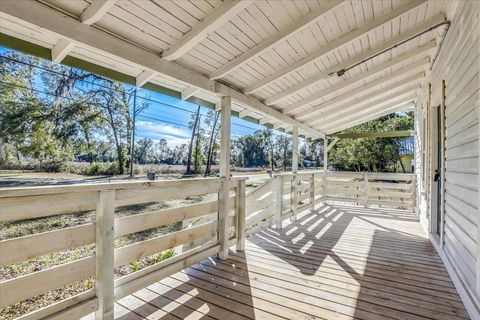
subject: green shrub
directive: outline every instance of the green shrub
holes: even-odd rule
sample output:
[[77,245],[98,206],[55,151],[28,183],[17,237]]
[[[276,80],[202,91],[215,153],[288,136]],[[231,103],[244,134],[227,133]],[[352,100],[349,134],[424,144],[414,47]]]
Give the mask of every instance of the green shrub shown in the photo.
[[118,163],[114,162],[110,163],[98,163],[94,162],[83,169],[82,174],[89,176],[104,175],[115,175],[119,173]]
[[66,162],[62,161],[47,161],[49,162],[45,162],[39,163],[37,170],[41,171],[42,172],[63,172],[68,171],[68,165]]
[[139,261],[133,261],[132,263],[131,261],[130,268],[131,272],[135,272],[139,270],[141,265]]

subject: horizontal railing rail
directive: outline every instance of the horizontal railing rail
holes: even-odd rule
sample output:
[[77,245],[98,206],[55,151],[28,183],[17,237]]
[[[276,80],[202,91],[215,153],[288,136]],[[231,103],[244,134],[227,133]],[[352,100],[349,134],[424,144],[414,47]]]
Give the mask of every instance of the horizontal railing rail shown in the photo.
[[[237,249],[243,250],[245,238],[245,178],[210,178],[163,181],[114,183],[45,187],[7,188],[0,189],[0,223],[15,223],[26,219],[43,218],[59,215],[70,215],[95,211],[93,222],[8,239],[0,241],[0,266],[8,266],[51,254],[91,245],[95,246],[94,254],[4,280],[0,282],[0,308],[20,302],[79,281],[94,277],[94,288],[24,315],[19,319],[38,319],[49,317],[72,319],[81,317],[95,311],[99,319],[108,318],[113,312],[114,301],[215,254],[226,252],[231,245],[237,244]],[[121,246],[114,244],[120,237],[178,223],[188,219],[200,218],[217,212],[217,218],[213,221],[171,231]],[[213,194],[213,200],[204,201],[123,216],[116,215],[115,210],[121,207],[154,203],[167,200],[180,200],[188,197]],[[187,250],[115,279],[114,269],[181,246],[191,244]],[[230,192],[222,192],[226,187]]]
[[378,205],[386,207],[414,210],[416,205],[416,187],[414,174],[357,172],[343,172],[329,171],[327,175],[326,186],[326,199],[329,201],[335,201],[353,203],[366,206],[373,205]]
[[[0,189],[0,223],[16,223],[26,219],[42,219],[53,216],[66,215],[95,211],[93,220],[80,224],[0,241],[0,267],[17,264],[51,254],[91,245],[95,245],[95,251],[90,255],[0,281],[0,308],[11,305],[84,279],[93,278],[96,284],[91,289],[22,316],[18,319],[40,319],[46,317],[77,318],[95,311],[99,319],[106,318],[113,312],[114,301],[215,254],[222,258],[227,258],[229,246],[236,245],[237,250],[244,250],[246,237],[262,228],[274,226],[280,229],[285,219],[295,220],[298,213],[308,209],[315,210],[316,204],[329,201],[353,203],[366,206],[372,205],[406,209],[415,209],[415,175],[409,174],[338,172],[311,170],[277,175],[246,193],[246,178],[222,178],[190,179],[144,182],[131,182],[45,187],[9,188]],[[150,203],[199,197],[207,194],[200,202],[191,202],[166,208],[162,207],[127,215],[118,214],[126,206],[146,206]],[[174,248],[178,251],[174,255],[115,278],[114,270]],[[174,229],[120,246],[114,242],[123,237],[174,224],[183,225]]]

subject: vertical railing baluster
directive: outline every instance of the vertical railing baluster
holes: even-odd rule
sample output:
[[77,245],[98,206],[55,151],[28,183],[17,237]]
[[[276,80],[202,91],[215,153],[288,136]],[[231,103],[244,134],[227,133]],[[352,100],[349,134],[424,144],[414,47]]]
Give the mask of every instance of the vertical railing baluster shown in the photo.
[[369,189],[369,177],[367,172],[364,172],[364,206],[367,207],[368,207]]
[[[412,201],[412,212],[414,213],[416,212],[417,200],[417,192],[416,177],[414,173],[412,180],[412,195],[411,193]],[[443,243],[442,244],[443,246]]]
[[275,188],[275,213],[274,224],[277,229],[281,229],[282,227],[282,223],[283,201],[283,176],[276,176],[275,179],[276,179]]
[[237,235],[237,239],[236,250],[239,251],[245,251],[245,230],[246,208],[246,181],[242,179],[243,180],[239,180],[238,185],[236,197],[236,210],[237,224],[236,222],[237,227],[236,231]]
[[297,206],[298,183],[297,176],[296,174],[292,174],[291,189],[291,204],[292,216],[291,220],[294,221],[297,219],[297,215],[298,211]]
[[314,211],[315,211],[315,173],[312,173],[311,177],[310,178],[310,200],[311,210]]
[[96,295],[98,299],[98,308],[95,314],[96,320],[114,320],[114,222],[115,200],[115,190],[105,190],[99,192],[96,211],[96,223],[95,221],[96,233],[95,255],[96,259],[96,274],[95,283]]

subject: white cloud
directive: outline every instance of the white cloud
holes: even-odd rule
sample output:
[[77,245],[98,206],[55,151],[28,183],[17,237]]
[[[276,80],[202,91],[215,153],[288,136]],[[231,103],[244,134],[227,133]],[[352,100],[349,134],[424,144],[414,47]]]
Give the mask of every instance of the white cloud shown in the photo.
[[169,147],[173,148],[178,145],[184,144],[188,144],[190,141],[190,133],[188,129],[183,129],[179,127],[172,125],[147,121],[137,121],[136,124],[136,131],[137,129],[136,139],[148,138],[157,141],[161,139],[165,139]]
[[158,123],[147,121],[136,121],[136,127],[139,132],[143,132],[144,135],[149,138],[159,138],[162,136],[167,135],[181,137],[188,137],[189,135],[188,130],[177,127],[173,125]]

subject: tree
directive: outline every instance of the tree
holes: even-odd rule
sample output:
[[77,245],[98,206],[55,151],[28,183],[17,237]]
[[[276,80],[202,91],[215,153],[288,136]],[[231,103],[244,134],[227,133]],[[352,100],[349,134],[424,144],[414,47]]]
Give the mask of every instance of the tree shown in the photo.
[[145,139],[138,140],[136,149],[135,150],[134,158],[137,163],[142,164],[152,163],[152,149],[154,145],[154,142],[150,139]]
[[[400,158],[400,147],[399,138],[360,138],[358,139],[341,139],[330,151],[328,157],[328,161],[339,170],[354,171],[392,171]],[[361,132],[382,131],[413,130],[413,114],[399,114],[395,113],[390,115],[365,123],[345,131],[346,132]]]
[[187,160],[187,163],[186,174],[191,174],[191,162],[193,147],[194,141],[196,134],[197,127],[200,119],[200,105],[199,105],[196,112],[192,117],[189,124],[189,127],[192,131],[191,137],[189,145]]
[[285,134],[279,134],[281,135],[277,135],[275,141],[274,146],[275,152],[274,150],[275,158],[280,162],[284,172],[286,169],[290,164],[291,166],[292,150],[292,138],[289,136]]
[[209,142],[207,150],[207,160],[206,167],[204,175],[205,177],[211,173],[211,166],[213,159],[215,149],[218,144],[217,141],[218,133],[220,128],[220,124],[218,122],[219,117],[220,113],[216,111],[211,110],[207,112],[205,123],[210,127]]
[[267,129],[263,130],[262,133],[263,142],[267,155],[268,161],[270,165],[272,171],[274,171],[275,167],[274,148],[272,136],[273,138],[273,135],[272,130],[267,128]]
[[151,154],[152,159],[151,159],[153,163],[158,164],[167,162],[169,156],[171,152],[165,139],[160,139],[153,144],[152,149],[152,156]]

